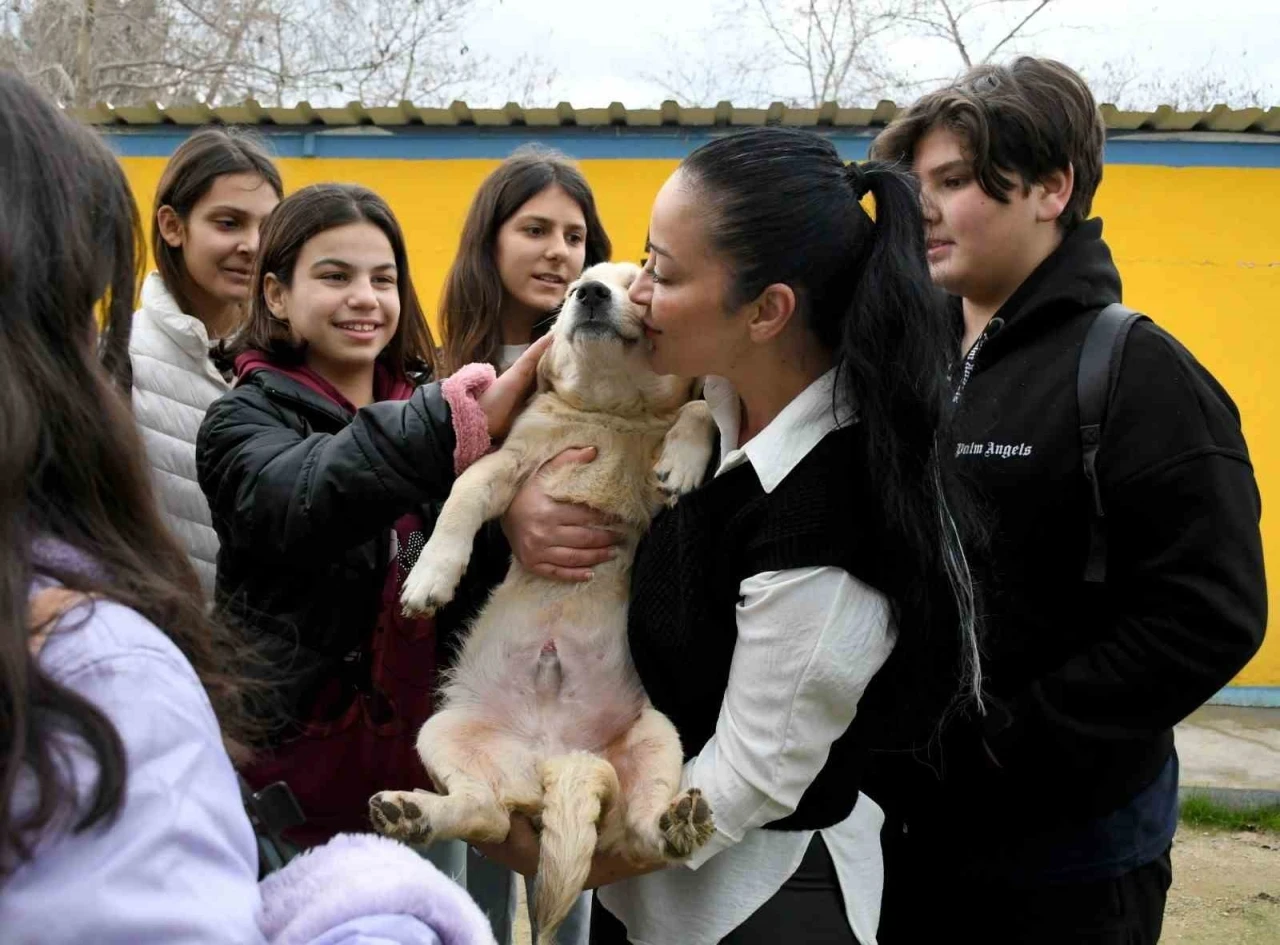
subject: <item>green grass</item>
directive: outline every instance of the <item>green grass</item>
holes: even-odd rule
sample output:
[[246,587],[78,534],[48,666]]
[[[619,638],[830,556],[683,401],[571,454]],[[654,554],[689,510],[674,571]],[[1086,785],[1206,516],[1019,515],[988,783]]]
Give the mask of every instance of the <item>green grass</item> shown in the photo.
[[1207,797],[1192,795],[1183,800],[1180,807],[1180,820],[1186,824],[1235,831],[1251,831],[1260,830],[1280,832],[1280,805],[1257,808],[1233,809],[1216,803]]

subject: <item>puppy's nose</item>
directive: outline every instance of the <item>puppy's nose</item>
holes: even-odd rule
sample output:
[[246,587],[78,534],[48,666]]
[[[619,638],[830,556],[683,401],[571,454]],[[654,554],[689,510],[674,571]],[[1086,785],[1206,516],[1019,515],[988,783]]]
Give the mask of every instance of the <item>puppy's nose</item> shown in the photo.
[[598,281],[592,281],[581,284],[576,290],[576,296],[579,301],[586,303],[588,307],[593,309],[605,302],[610,301],[611,295],[609,287]]

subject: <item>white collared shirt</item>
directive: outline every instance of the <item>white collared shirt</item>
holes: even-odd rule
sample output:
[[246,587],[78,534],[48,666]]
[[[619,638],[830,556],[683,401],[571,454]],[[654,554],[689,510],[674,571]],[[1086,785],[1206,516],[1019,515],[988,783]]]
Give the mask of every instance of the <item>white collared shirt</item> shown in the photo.
[[[812,567],[760,573],[741,582],[737,617],[738,636],[715,734],[685,766],[681,785],[702,789],[713,811],[717,832],[684,864],[600,888],[598,898],[627,928],[630,941],[639,945],[713,945],[745,921],[780,889],[799,866],[815,832],[758,829],[791,813],[827,761],[832,743],[851,723],[863,692],[894,646],[887,601],[881,594],[837,567]],[[845,402],[833,411],[836,374],[834,367],[798,395],[769,425],[743,447],[738,447],[740,402],[730,383],[721,378],[708,378],[704,393],[721,435],[721,459],[716,476],[749,461],[767,494],[772,492],[826,435],[851,421],[853,412]],[[820,831],[835,865],[851,928],[861,945],[875,945],[883,880],[879,833],[884,814],[865,794],[845,821]]]

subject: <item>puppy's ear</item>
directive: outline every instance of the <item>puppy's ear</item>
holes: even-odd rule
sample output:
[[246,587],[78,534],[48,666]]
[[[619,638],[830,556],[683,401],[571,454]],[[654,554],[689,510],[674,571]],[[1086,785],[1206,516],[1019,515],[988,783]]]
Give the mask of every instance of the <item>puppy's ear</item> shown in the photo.
[[559,339],[556,339],[540,359],[536,371],[536,393],[543,393],[554,388],[558,375],[553,363],[556,359],[557,348]]

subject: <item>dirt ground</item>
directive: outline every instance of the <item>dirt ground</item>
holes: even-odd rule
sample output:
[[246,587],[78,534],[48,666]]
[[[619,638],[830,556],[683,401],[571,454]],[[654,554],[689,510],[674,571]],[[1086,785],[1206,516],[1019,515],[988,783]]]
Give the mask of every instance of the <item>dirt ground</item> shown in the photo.
[[1275,945],[1280,942],[1280,833],[1256,832],[1231,832],[1185,825],[1180,826],[1172,852],[1174,877],[1167,904],[1162,945]]
[[[1172,850],[1174,878],[1168,899],[1161,945],[1277,945],[1280,941],[1280,833],[1258,832],[1235,832],[1181,825]],[[516,931],[516,945],[529,943],[527,921],[522,921]]]

